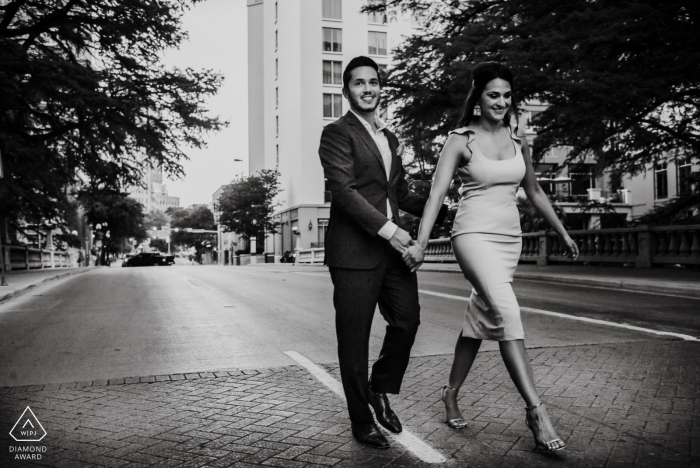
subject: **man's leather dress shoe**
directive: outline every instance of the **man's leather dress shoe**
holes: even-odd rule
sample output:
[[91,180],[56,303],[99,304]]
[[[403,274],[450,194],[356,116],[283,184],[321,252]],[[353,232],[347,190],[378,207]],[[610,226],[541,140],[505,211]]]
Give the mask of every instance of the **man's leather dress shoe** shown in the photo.
[[402,430],[402,426],[397,416],[391,408],[388,398],[385,393],[374,393],[370,386],[368,389],[369,403],[374,409],[377,421],[385,428],[390,431],[399,434]]
[[353,437],[362,445],[373,448],[384,449],[389,448],[389,443],[385,436],[380,431],[374,423],[368,424],[357,424],[351,423]]

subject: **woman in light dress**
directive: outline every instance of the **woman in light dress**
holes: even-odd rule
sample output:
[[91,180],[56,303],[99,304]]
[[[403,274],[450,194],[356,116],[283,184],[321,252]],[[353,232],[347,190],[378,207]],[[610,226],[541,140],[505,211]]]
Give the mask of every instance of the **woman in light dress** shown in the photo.
[[468,426],[458,407],[457,395],[469,372],[483,339],[498,340],[502,357],[512,380],[526,403],[526,423],[533,434],[537,448],[549,452],[563,449],[566,445],[558,436],[536,391],[533,375],[525,347],[519,307],[511,285],[521,251],[521,231],[516,203],[516,192],[520,184],[534,206],[558,234],[571,259],[578,257],[578,248],[556,216],[545,193],[540,188],[533,170],[527,141],[511,123],[517,121],[517,113],[512,96],[513,78],[509,70],[498,62],[479,63],[473,70],[473,81],[458,128],[450,133],[441,153],[434,177],[431,193],[422,217],[417,243],[425,249],[439,209],[455,174],[461,178],[461,200],[455,219],[451,239],[456,258],[465,276],[473,286],[462,331],[457,341],[449,382],[442,390],[442,399],[446,408],[448,425],[458,430]]

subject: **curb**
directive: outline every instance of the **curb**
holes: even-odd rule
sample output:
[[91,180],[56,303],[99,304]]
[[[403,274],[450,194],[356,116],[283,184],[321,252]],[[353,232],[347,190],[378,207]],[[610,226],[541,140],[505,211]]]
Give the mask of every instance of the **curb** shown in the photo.
[[553,283],[564,284],[569,284],[618,289],[623,291],[644,292],[655,293],[667,295],[680,295],[692,297],[700,299],[700,289],[668,285],[660,285],[649,282],[638,282],[627,280],[601,279],[572,277],[566,277],[535,274],[520,274],[516,273],[515,278],[526,280],[534,280]]
[[[636,282],[632,280],[622,280],[580,277],[571,277],[532,273],[518,273],[517,270],[513,278],[525,280],[533,280],[557,284],[610,288],[622,291],[658,293],[657,294],[686,296],[700,299],[700,289],[669,285],[661,285],[651,282]],[[424,264],[420,271],[429,272],[453,273],[462,274],[461,270],[443,269],[426,267]]]
[[67,277],[72,276],[90,271],[93,267],[87,267],[78,271],[72,271],[58,274],[52,277],[46,278],[41,281],[37,283],[31,284],[22,288],[8,293],[0,296],[0,304],[10,301],[10,300],[23,295],[37,287],[38,285],[60,279]]

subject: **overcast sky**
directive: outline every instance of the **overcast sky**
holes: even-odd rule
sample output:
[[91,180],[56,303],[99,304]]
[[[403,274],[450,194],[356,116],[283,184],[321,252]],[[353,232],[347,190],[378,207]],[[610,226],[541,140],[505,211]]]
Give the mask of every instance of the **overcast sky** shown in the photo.
[[[212,114],[230,122],[229,126],[220,132],[207,136],[208,146],[203,149],[185,149],[190,160],[183,163],[186,176],[182,181],[165,181],[170,195],[180,197],[180,206],[185,207],[197,203],[209,203],[214,192],[221,186],[229,182],[239,173],[247,173],[248,163],[247,88],[247,13],[246,0],[207,0],[196,5],[183,17],[183,27],[190,35],[189,41],[184,43],[180,49],[167,53],[164,60],[166,64],[181,68],[210,69],[223,73],[225,80],[217,95],[211,98],[208,106]],[[244,162],[233,162],[240,158]]]

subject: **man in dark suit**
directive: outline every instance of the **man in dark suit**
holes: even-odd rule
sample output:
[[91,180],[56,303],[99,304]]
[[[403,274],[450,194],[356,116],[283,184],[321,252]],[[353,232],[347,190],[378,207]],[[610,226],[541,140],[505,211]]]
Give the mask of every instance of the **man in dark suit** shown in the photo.
[[[420,217],[427,200],[409,191],[401,158],[402,147],[397,138],[375,114],[380,101],[380,81],[377,64],[368,57],[356,57],[348,63],[343,75],[343,92],[352,109],[337,121],[326,126],[322,134],[319,152],[331,198],[330,220],[325,242],[325,261],[329,268],[334,287],[334,300],[340,371],[350,416],[353,436],[364,445],[377,448],[388,448],[388,441],[378,429],[368,405],[372,406],[380,424],[396,434],[402,431],[401,423],[391,408],[386,393],[398,394],[420,321],[416,269],[422,261],[422,252],[400,224],[399,209]],[[383,345],[368,382],[368,350],[371,325],[377,303],[388,324]],[[443,219],[446,209],[444,205],[441,214]]]

